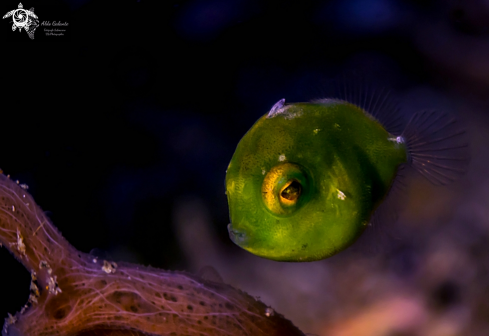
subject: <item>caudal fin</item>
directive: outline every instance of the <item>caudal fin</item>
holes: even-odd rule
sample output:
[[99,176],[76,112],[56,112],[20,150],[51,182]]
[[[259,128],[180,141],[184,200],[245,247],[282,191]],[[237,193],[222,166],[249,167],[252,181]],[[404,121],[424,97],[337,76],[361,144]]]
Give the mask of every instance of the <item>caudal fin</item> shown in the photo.
[[406,127],[402,135],[407,147],[409,163],[414,168],[432,183],[436,185],[445,185],[457,179],[465,173],[469,164],[468,145],[466,138],[466,131],[460,124],[455,117],[447,113],[435,111],[423,111],[415,114]]

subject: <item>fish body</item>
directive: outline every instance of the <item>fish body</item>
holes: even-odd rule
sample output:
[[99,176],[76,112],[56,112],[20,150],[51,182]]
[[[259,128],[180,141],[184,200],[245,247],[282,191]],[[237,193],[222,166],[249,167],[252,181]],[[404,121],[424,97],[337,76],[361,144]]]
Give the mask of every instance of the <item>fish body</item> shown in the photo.
[[[375,211],[386,197],[395,179],[400,165],[412,163],[413,157],[427,148],[424,134],[411,130],[419,125],[414,120],[401,136],[390,134],[379,120],[357,105],[339,99],[325,99],[316,102],[287,104],[280,101],[266,114],[259,119],[240,141],[229,165],[226,175],[226,192],[229,205],[231,222],[228,226],[230,238],[239,246],[258,256],[281,261],[312,261],[329,257],[347,248],[359,237],[371,221]],[[430,118],[418,118],[423,125],[434,120]],[[442,157],[433,153],[433,148],[428,148],[427,156]],[[433,157],[418,162],[420,168]]]

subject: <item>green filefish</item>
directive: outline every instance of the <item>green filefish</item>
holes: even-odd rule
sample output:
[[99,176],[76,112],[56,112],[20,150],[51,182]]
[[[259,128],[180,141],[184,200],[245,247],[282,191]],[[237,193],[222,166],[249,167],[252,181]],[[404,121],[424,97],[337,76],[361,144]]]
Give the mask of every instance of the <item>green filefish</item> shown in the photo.
[[394,125],[399,116],[397,109],[388,104],[380,104],[377,96],[377,103],[372,99],[359,102],[337,99],[323,99],[310,102],[286,104],[284,98],[276,103],[269,112],[262,116],[244,136],[239,143],[226,172],[226,192],[229,205],[231,222],[228,226],[229,236],[235,244],[258,256],[279,261],[312,261],[327,258],[351,246],[375,219],[379,205],[388,199],[392,187],[400,177],[398,172],[401,167],[412,167],[435,184],[447,184],[463,174],[466,169],[466,143],[462,143],[464,131],[450,114],[433,111],[417,112],[411,119],[402,132],[396,131]]

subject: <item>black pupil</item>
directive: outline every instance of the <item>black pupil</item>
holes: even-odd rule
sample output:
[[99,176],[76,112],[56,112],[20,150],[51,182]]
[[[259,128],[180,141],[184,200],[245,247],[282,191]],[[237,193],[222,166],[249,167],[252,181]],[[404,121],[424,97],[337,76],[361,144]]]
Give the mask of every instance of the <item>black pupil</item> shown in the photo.
[[301,193],[301,189],[302,189],[301,185],[298,181],[294,180],[282,191],[281,196],[286,199],[289,200],[293,201],[298,199]]

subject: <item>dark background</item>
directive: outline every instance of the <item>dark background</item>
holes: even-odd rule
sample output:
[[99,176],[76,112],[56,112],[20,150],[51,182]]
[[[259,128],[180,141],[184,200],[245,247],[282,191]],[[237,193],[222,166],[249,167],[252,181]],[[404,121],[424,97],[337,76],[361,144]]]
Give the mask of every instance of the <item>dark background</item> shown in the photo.
[[[158,5],[148,1],[108,2],[79,0],[23,3],[25,9],[33,7],[41,22],[47,18],[68,22],[66,37],[45,37],[40,25],[31,41],[25,31],[12,33],[9,19],[1,20],[2,97],[0,143],[0,167],[11,177],[29,185],[29,191],[66,238],[78,249],[98,255],[169,269],[196,271],[204,265],[214,265],[228,283],[259,296],[306,331],[324,335],[332,324],[339,334],[361,314],[376,307],[374,301],[383,296],[386,281],[407,293],[396,316],[404,316],[414,309],[413,322],[406,327],[382,310],[378,321],[390,321],[406,335],[427,334],[437,318],[463,306],[465,316],[453,335],[482,334],[484,321],[489,321],[489,307],[473,300],[477,297],[489,297],[486,242],[488,225],[485,210],[487,120],[489,84],[489,2],[480,0],[461,1],[371,0],[303,1],[215,0],[163,1]],[[310,264],[282,264],[253,257],[232,244],[227,235],[228,213],[224,187],[225,171],[238,141],[257,119],[282,97],[291,102],[319,98],[328,80],[352,71],[377,84],[387,85],[398,94],[405,118],[420,108],[441,108],[459,116],[468,124],[472,147],[472,167],[465,179],[445,189],[435,188],[414,175],[405,215],[399,221],[408,224],[391,251],[364,262],[377,265],[358,271],[357,258],[349,254]],[[465,282],[458,281],[466,269],[453,266],[445,277],[424,284],[430,256],[427,247],[436,245],[432,239],[448,242],[447,251],[458,251],[440,232],[446,232],[447,223],[453,223],[450,237],[473,237],[459,251],[470,251],[468,259],[478,275]],[[0,317],[19,310],[28,298],[30,275],[4,248],[0,252],[0,286],[6,294],[0,300]],[[352,276],[377,277],[376,286],[367,288],[361,312],[352,308],[360,300],[344,280]],[[17,2],[3,1],[0,9],[5,13],[17,7]],[[290,287],[277,287],[278,279],[290,279]],[[286,294],[297,290],[298,296]]]

